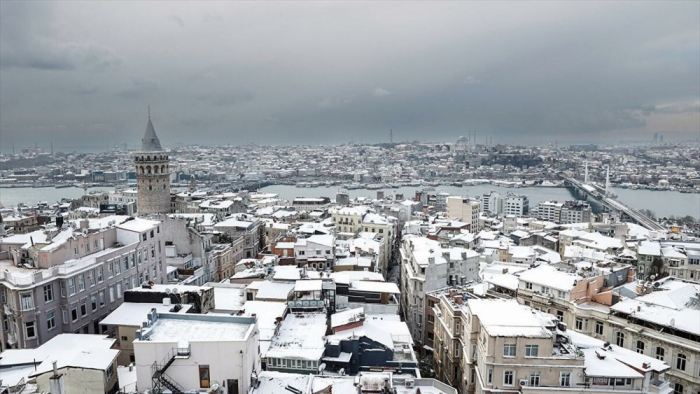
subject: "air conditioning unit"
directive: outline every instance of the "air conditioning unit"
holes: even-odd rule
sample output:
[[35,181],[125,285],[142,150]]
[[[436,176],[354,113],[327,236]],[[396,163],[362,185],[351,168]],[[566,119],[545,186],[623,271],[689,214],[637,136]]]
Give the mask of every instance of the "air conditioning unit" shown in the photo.
[[520,379],[519,383],[521,387],[522,386],[528,386],[528,380],[526,379]]
[[410,378],[406,378],[408,379],[405,379],[404,384],[405,387],[410,388],[414,387],[414,379]]

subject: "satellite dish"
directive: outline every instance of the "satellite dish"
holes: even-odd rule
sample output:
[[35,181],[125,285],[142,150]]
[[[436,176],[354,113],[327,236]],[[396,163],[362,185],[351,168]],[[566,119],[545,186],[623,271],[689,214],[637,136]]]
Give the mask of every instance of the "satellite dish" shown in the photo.
[[170,288],[166,288],[165,291],[166,294],[171,294],[171,292],[172,292]]
[[172,294],[178,294],[179,292],[178,288],[173,288],[172,290]]

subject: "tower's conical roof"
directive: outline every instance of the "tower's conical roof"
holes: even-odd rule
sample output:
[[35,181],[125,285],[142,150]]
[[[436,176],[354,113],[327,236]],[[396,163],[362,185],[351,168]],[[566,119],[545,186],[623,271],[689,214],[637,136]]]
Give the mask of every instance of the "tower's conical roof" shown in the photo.
[[149,114],[147,126],[142,141],[142,146],[141,151],[145,152],[156,151],[161,151],[162,149],[158,136],[157,136],[150,117],[150,112]]

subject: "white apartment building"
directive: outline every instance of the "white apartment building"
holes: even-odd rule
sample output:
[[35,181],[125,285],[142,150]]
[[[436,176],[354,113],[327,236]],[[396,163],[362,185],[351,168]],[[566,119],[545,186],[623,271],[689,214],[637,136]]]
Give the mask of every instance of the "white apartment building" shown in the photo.
[[479,232],[480,229],[479,224],[479,215],[481,211],[481,202],[480,200],[452,196],[447,198],[447,215],[451,218],[457,218],[465,222],[470,224],[469,232],[474,234]]
[[415,342],[421,343],[425,340],[423,336],[425,324],[425,311],[426,293],[435,290],[449,286],[463,284],[475,280],[478,276],[478,266],[479,254],[473,250],[461,248],[442,248],[439,242],[415,235],[405,235],[401,249],[402,278],[401,285],[401,309]]
[[210,389],[216,384],[227,393],[244,394],[251,388],[251,377],[261,371],[259,348],[259,330],[255,317],[215,315],[160,313],[152,311],[141,329],[137,331],[133,345],[136,361],[137,387],[141,390],[158,389],[183,392],[197,391]]
[[535,216],[536,218],[557,223],[561,222],[560,221],[561,215],[561,211],[564,204],[560,202],[554,201],[543,201],[538,203],[532,211],[531,214]]
[[502,196],[497,192],[492,191],[484,194],[481,198],[482,206],[482,210],[489,213],[493,215],[499,215],[503,213],[504,205],[504,200]]
[[508,215],[512,215],[521,216],[525,215],[529,213],[529,198],[525,195],[517,195],[509,193],[505,198],[503,210],[503,214]]

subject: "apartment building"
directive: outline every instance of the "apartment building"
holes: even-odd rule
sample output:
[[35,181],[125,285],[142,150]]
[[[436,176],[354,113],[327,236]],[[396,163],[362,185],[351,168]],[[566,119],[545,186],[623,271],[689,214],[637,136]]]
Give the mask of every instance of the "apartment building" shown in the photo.
[[0,253],[4,253],[5,260],[0,261],[0,301],[5,309],[0,337],[2,348],[35,348],[61,333],[84,333],[97,334],[102,332],[99,322],[121,304],[124,291],[149,281],[162,283],[166,277],[162,224],[156,221],[115,216],[99,219],[78,221],[75,225],[62,229],[53,229],[0,239]]
[[247,393],[251,385],[251,377],[261,371],[259,348],[259,330],[255,317],[189,314],[162,313],[152,310],[146,317],[146,321],[136,333],[136,338],[133,342],[136,364],[137,383],[139,390],[161,389],[176,392],[197,392],[211,389],[215,383],[227,393]]
[[[556,317],[519,304],[515,300],[487,299],[449,299],[443,296],[436,314],[445,317],[446,328],[451,325],[451,331],[436,328],[436,339],[443,344],[458,337],[457,343],[463,346],[461,351],[463,370],[463,377],[458,387],[461,393],[507,393],[511,394],[578,393],[602,394],[611,392],[671,394],[664,375],[668,370],[668,365],[653,358],[576,333],[570,333]],[[458,328],[463,333],[455,335]]]
[[560,210],[560,217],[559,222],[563,224],[582,223],[586,223],[591,221],[591,208],[589,204],[585,202],[577,200],[566,200]]
[[458,197],[447,197],[447,215],[451,218],[456,218],[469,224],[469,232],[474,234],[479,232],[480,228],[479,223],[479,215],[481,211],[481,200]]
[[529,214],[529,200],[528,196],[524,195],[517,195],[509,193],[506,197],[504,203],[503,210],[503,214],[508,215],[523,216]]
[[[577,320],[569,328],[634,352],[665,362],[671,367],[665,374],[665,381],[675,394],[694,394],[700,391],[700,319],[700,302],[697,297],[700,292],[700,285],[686,282],[673,278],[666,278],[660,281],[637,286],[638,296],[635,291],[621,293],[631,295],[635,298],[625,298],[611,307],[594,302],[584,303],[576,306],[574,312]],[[657,382],[656,386],[664,386],[664,382]]]
[[539,219],[554,222],[559,224],[561,217],[561,213],[564,203],[559,202],[555,201],[542,201],[535,206],[531,213],[534,216]]
[[487,212],[493,215],[500,215],[503,211],[504,199],[498,192],[492,191],[481,196],[481,200],[482,206],[482,211]]
[[660,241],[662,258],[664,263],[665,270],[671,275],[680,279],[700,283],[700,243],[696,242],[664,241]]
[[393,217],[372,213],[368,213],[363,217],[361,226],[363,231],[366,233],[378,234],[374,236],[374,240],[380,243],[381,250],[378,254],[380,255],[379,263],[381,272],[386,275],[388,271],[389,260],[393,254],[396,241],[397,225],[397,220]]
[[214,225],[214,229],[220,231],[232,240],[240,236],[244,237],[245,241],[243,253],[245,258],[255,258],[264,246],[264,230],[265,226],[261,220],[252,215],[240,213],[232,215],[225,220]]
[[361,230],[362,226],[363,217],[369,212],[370,208],[366,206],[355,206],[351,207],[335,208],[330,210],[331,219],[336,226],[337,233],[356,233]]
[[425,314],[426,293],[452,285],[464,284],[477,279],[479,254],[472,250],[461,248],[443,248],[438,241],[414,235],[405,235],[401,249],[401,311],[407,322],[414,339],[417,343],[422,345],[424,341]]

